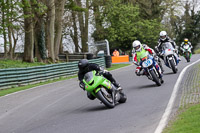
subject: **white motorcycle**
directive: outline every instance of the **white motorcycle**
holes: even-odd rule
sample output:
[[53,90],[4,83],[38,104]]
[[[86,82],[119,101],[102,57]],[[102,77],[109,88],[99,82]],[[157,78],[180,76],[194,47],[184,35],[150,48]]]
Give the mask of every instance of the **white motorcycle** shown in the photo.
[[179,62],[177,53],[176,52],[176,51],[170,42],[166,42],[162,44],[162,52],[161,54],[164,58],[164,62],[167,67],[171,68],[174,73],[177,73],[178,69],[177,66]]

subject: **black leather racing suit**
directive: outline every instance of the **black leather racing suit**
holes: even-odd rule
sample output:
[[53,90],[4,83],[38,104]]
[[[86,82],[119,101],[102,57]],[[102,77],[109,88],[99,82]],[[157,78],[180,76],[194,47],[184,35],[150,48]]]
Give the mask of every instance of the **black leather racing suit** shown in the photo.
[[[78,78],[80,82],[81,85],[81,83],[83,84],[82,80],[83,80],[85,74],[88,72],[95,70],[98,72],[101,71],[101,67],[97,64],[91,63],[89,63],[87,67],[83,69],[79,69],[78,76]],[[120,87],[120,84],[115,81],[117,80],[115,80],[110,72],[107,71],[103,73],[103,76],[113,83],[116,87]],[[88,99],[89,97],[92,101],[94,98],[94,96],[89,93],[87,93]]]

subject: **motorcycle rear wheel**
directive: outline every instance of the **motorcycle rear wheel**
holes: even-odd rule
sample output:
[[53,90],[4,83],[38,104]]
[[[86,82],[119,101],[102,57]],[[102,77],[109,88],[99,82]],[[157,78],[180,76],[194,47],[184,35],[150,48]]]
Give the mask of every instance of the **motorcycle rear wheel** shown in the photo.
[[[110,108],[114,108],[115,106],[115,105],[112,95],[110,94],[111,97],[108,97],[108,95],[107,89],[104,88],[101,88],[101,90],[100,90],[96,93],[96,97],[107,107]],[[107,94],[105,93],[106,91],[107,93]],[[104,89],[103,91],[102,89]]]

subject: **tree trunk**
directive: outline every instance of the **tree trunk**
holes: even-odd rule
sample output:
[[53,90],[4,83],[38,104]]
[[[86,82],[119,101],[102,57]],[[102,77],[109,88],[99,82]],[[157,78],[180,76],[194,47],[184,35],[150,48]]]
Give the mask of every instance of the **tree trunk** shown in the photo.
[[[81,40],[82,48],[82,52],[88,52],[88,43],[87,45],[88,39],[88,22],[89,12],[90,11],[85,11],[85,19],[84,17],[84,13],[80,12],[81,13],[78,13],[79,24],[81,33]],[[81,1],[79,0],[77,0],[77,5],[81,7],[82,7]],[[89,4],[88,0],[86,0],[86,8],[89,10],[88,7],[89,9]]]
[[83,36],[84,40],[83,46],[84,44],[83,50],[84,52],[88,52],[88,28],[89,14],[89,0],[86,0],[86,8],[88,9],[85,13],[85,19],[84,19],[85,21],[84,34],[83,33],[84,38]]
[[43,13],[37,11],[39,10],[36,10],[42,8],[37,4],[40,2],[45,3],[41,0],[37,0],[38,3],[35,3],[33,2],[35,1],[31,1],[32,11],[32,12],[34,15],[33,24],[34,22],[34,47],[35,45],[34,52],[36,54],[34,54],[37,59],[38,62],[45,62],[46,56],[46,52],[45,39],[44,22]]
[[55,4],[54,0],[46,0],[47,5],[48,9],[47,16],[47,21],[46,32],[47,30],[46,34],[46,37],[47,45],[49,56],[48,56],[52,62],[55,62],[55,58],[54,45],[54,33],[55,17]]
[[[32,17],[25,17],[24,20],[25,37],[24,52],[23,61],[28,62],[34,62],[33,57],[34,40],[33,25],[32,21]],[[23,9],[24,13],[24,15],[32,15],[31,7],[30,4],[30,0],[22,0],[23,5],[24,5]]]
[[61,38],[59,50],[59,53],[62,54],[64,53],[62,41],[63,39],[63,35]]
[[36,57],[38,62],[43,62],[43,60],[42,60],[40,52],[39,53],[40,50],[38,45],[40,44],[38,44],[39,40],[38,42],[40,34],[41,30],[40,32],[41,24],[42,23],[38,20],[35,25],[34,32],[34,39],[35,53],[35,57]]
[[73,25],[74,33],[71,33],[72,38],[75,46],[75,52],[79,52],[79,48],[78,39],[78,31],[76,21],[76,12],[72,11],[72,15]]
[[64,11],[64,7],[65,3],[66,0],[57,0],[55,3],[55,8],[56,6],[55,12],[56,10],[55,14],[56,12],[55,27],[55,38],[54,42],[55,48],[54,46],[55,50],[55,56],[56,60],[59,60],[59,56],[58,58],[59,52],[59,48],[61,43],[62,33],[62,19]]
[[12,59],[13,59],[13,52],[12,54],[13,49],[12,44],[13,46],[12,41],[12,35],[11,28],[12,27],[8,26],[8,31],[9,45],[9,58]]
[[7,38],[5,24],[5,18],[6,20],[5,15],[5,5],[4,0],[3,0],[1,4],[2,20],[2,28],[3,32],[4,44],[4,58],[7,58],[7,52],[8,54],[7,49]]
[[15,38],[14,28],[13,30],[12,28],[12,33],[13,43],[12,54],[14,58],[15,56],[15,49],[17,44],[18,38],[18,31],[16,31],[17,33],[15,34],[17,34]]
[[8,27],[7,25],[8,30],[8,34],[9,44],[9,58],[12,59],[13,59],[13,48],[12,33],[13,29],[12,22],[13,8],[12,4],[10,0],[7,0],[6,4],[8,4],[6,5],[10,7],[8,8],[7,9],[7,19]]

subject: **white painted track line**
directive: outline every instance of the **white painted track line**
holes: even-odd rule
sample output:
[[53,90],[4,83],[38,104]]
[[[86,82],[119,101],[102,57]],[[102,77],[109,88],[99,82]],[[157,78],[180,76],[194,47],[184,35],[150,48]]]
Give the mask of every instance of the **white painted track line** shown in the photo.
[[162,133],[163,130],[167,124],[169,117],[172,111],[173,106],[176,98],[179,87],[179,86],[186,71],[189,67],[199,62],[200,60],[200,59],[198,60],[197,61],[192,63],[192,64],[186,66],[181,72],[177,80],[175,85],[174,86],[173,91],[167,106],[163,115],[154,133]]

